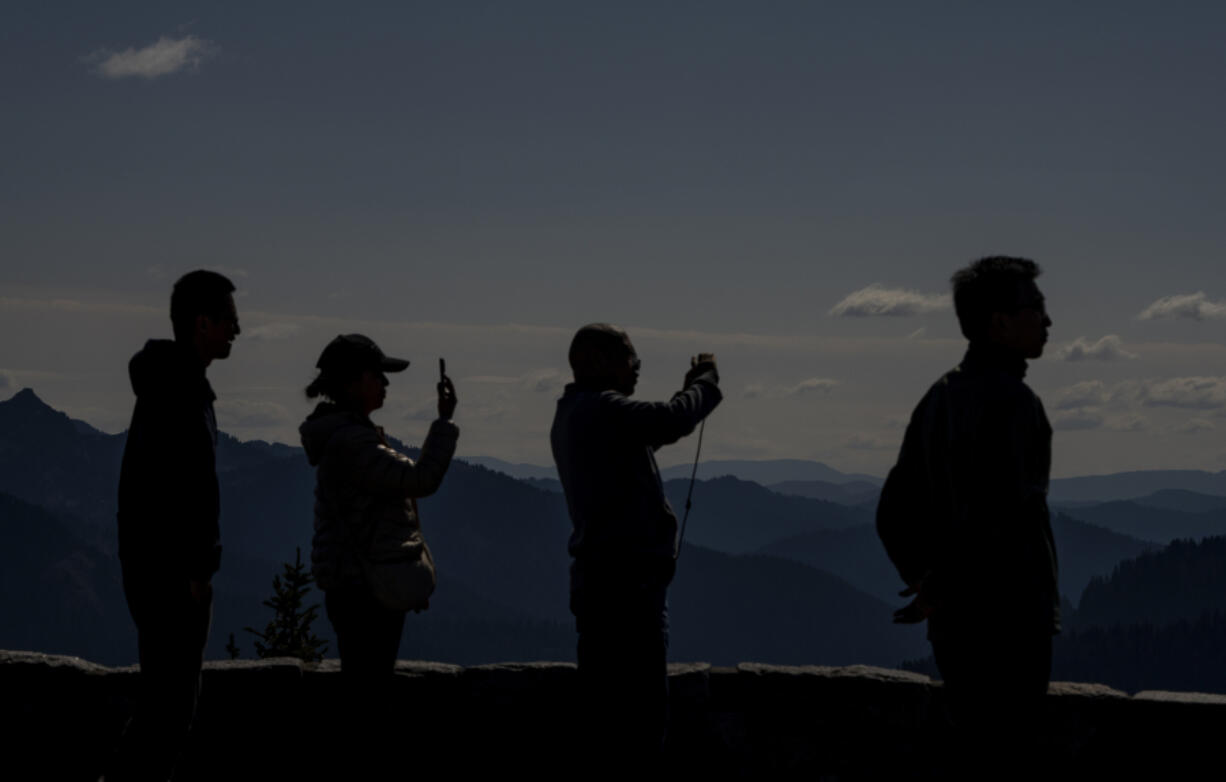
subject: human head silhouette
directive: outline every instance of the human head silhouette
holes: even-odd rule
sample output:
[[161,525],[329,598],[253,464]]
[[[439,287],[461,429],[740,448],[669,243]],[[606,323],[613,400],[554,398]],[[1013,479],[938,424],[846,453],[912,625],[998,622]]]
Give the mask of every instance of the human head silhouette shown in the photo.
[[236,287],[228,278],[216,272],[205,270],[197,270],[183,275],[174,285],[171,296],[170,313],[175,340],[193,348],[205,366],[215,359],[224,359],[230,355],[232,342],[241,333],[233,293]]
[[1046,313],[1044,297],[1034,282],[1042,270],[1033,260],[1007,256],[990,256],[978,260],[955,273],[952,278],[954,305],[962,332],[970,342],[992,344],[1025,358],[1038,358],[1042,353],[1052,322]]
[[325,348],[316,364],[319,374],[305,391],[308,398],[324,397],[336,404],[368,415],[383,405],[389,383],[386,373],[404,371],[409,365],[409,360],[387,357],[372,339],[360,334],[337,335]]
[[602,390],[616,390],[628,396],[632,394],[637,383],[640,362],[626,332],[620,328],[606,323],[591,323],[579,329],[572,340],[568,355],[570,365],[574,373],[575,381],[582,385]]

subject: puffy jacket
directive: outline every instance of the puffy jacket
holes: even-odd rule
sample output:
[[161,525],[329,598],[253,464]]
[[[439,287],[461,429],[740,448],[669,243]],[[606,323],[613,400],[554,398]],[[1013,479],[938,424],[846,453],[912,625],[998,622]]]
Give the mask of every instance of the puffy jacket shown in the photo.
[[309,463],[317,468],[315,515],[312,560],[314,578],[322,589],[364,582],[358,552],[371,544],[371,524],[382,519],[380,527],[403,535],[420,534],[420,525],[414,500],[434,493],[440,486],[455,450],[459,431],[454,423],[439,419],[432,424],[417,462],[391,448],[382,433],[367,417],[326,402],[319,405],[299,429]]
[[615,390],[591,389],[576,383],[568,385],[558,403],[551,431],[552,450],[574,528],[567,548],[576,561],[572,571],[572,593],[580,586],[585,570],[603,569],[605,563],[618,563],[617,570],[624,573],[626,561],[667,564],[669,575],[676,552],[677,519],[664,494],[653,451],[692,432],[722,399],[714,370],[698,376],[686,389],[678,392],[667,402],[635,401]]
[[119,555],[125,567],[163,573],[169,577],[206,581],[218,570],[221,551],[219,523],[220,502],[215,460],[217,432],[213,403],[215,396],[205,376],[205,369],[191,348],[170,340],[150,340],[129,362],[129,376],[137,399],[125,444],[118,491]]
[[1040,400],[1023,381],[1026,361],[986,346],[972,345],[961,364],[934,384],[912,414],[897,465],[890,471],[879,502],[876,526],[889,555],[906,584],[925,583],[925,593],[937,607],[929,623],[930,636],[1002,624],[1059,630],[1057,558],[1046,499],[1051,458],[1051,429]]

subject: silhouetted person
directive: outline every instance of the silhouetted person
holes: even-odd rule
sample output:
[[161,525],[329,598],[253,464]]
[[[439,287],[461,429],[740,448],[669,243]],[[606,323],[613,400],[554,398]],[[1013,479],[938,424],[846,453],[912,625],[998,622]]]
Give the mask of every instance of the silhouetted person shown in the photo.
[[[325,348],[318,361],[319,376],[305,389],[308,398],[324,397],[299,429],[309,462],[316,467],[315,528],[312,551],[313,575],[325,595],[326,612],[335,632],[345,690],[345,707],[329,714],[338,736],[346,738],[333,744],[348,758],[348,772],[355,773],[389,747],[381,738],[392,716],[387,698],[406,615],[405,609],[388,608],[372,590],[365,562],[381,543],[372,533],[396,533],[394,542],[413,541],[404,550],[430,561],[430,553],[421,534],[415,499],[433,494],[440,487],[456,447],[460,429],[451,421],[457,402],[454,386],[445,375],[438,384],[438,418],[432,424],[416,463],[391,448],[381,429],[368,416],[383,405],[388,384],[386,373],[404,371],[410,362],[385,356],[375,343],[361,334],[336,336]],[[402,712],[412,711],[412,704],[398,704]],[[424,598],[418,611],[429,605]]]
[[614,774],[660,754],[667,726],[667,668],[668,627],[666,593],[674,572],[677,549],[677,520],[665,497],[653,452],[689,434],[722,400],[714,357],[705,353],[692,360],[682,389],[667,402],[631,401],[641,365],[629,339],[623,330],[606,324],[592,324],[579,329],[570,345],[569,360],[575,378],[558,402],[551,433],[552,450],[572,520],[570,602],[578,632],[577,658],[584,706],[581,730],[585,752],[581,755],[590,772]]
[[[1050,675],[1052,635],[1059,631],[1057,560],[1046,501],[1051,455],[1051,429],[1040,400],[1023,381],[1028,360],[1041,356],[1051,322],[1035,280],[1041,271],[1034,262],[1022,258],[992,257],[977,261],[953,275],[954,303],[961,330],[971,343],[961,364],[935,383],[912,414],[898,461],[883,487],[877,517],[878,533],[915,601],[895,614],[898,622],[928,621],[928,635],[944,684],[950,714],[965,743],[962,764],[968,774],[989,778],[1018,773],[1033,759],[1042,725],[1042,706]],[[990,768],[976,767],[991,756]]]
[[218,273],[200,270],[184,275],[173,287],[170,311],[175,340],[151,340],[130,360],[129,373],[137,399],[123,454],[118,496],[119,553],[126,599],[137,630],[140,667],[138,700],[108,779],[168,779],[180,754],[196,711],[204,649],[212,617],[212,578],[220,562],[219,495],[215,464],[217,432],[213,404],[215,396],[205,376],[210,362],[230,356],[231,343],[240,332],[230,281]]

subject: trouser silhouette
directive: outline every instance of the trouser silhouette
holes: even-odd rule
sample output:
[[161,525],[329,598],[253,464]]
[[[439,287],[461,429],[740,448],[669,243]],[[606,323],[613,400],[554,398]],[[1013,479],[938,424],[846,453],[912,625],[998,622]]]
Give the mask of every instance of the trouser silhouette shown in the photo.
[[121,738],[114,765],[106,777],[110,781],[155,779],[165,780],[171,777],[184,747],[196,714],[199,696],[203,658],[212,618],[212,595],[202,603],[193,598],[187,578],[147,572],[135,567],[124,566],[124,588],[130,612],[137,628],[140,669],[134,713]]
[[1045,698],[1050,677],[1052,654],[1052,635],[1046,628],[980,628],[973,631],[945,634],[932,639],[934,658],[942,677],[947,709],[955,731],[950,766],[968,778],[1031,778],[1042,771],[1047,721]]
[[668,720],[667,652],[669,639],[666,585],[655,583],[637,585],[621,583],[615,588],[588,587],[581,599],[573,601],[578,632],[577,656],[581,703],[578,748],[584,755],[584,764],[595,771],[606,770],[611,775],[624,769],[646,769],[662,755]]
[[[389,610],[380,604],[365,584],[355,584],[329,589],[325,595],[325,607],[336,636],[336,649],[341,661],[342,693],[329,718],[334,720],[335,739],[320,749],[331,758],[321,768],[319,778],[376,778],[393,747],[399,747],[405,736],[396,734],[414,705],[410,703],[396,703],[391,685],[406,617],[405,612]],[[326,775],[322,772],[330,765]]]

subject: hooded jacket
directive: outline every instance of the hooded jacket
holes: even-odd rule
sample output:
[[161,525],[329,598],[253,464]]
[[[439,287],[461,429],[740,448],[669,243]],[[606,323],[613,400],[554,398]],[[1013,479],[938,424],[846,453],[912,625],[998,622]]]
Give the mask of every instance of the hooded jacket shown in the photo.
[[125,567],[198,581],[208,581],[219,567],[221,549],[219,523],[220,502],[215,460],[217,430],[213,404],[215,396],[205,376],[204,367],[191,347],[169,340],[150,340],[129,362],[129,376],[137,399],[125,444],[118,491],[119,555]]
[[876,527],[892,561],[908,586],[924,583],[925,593],[936,608],[929,621],[929,637],[996,627],[1030,628],[1042,632],[1059,631],[1059,596],[1057,586],[1057,557],[1046,500],[1051,459],[1052,431],[1040,400],[1023,381],[1027,362],[987,345],[972,344],[961,364],[934,384],[915,410],[908,426],[897,465],[891,471],[881,493]]
[[654,451],[689,434],[723,399],[713,369],[698,376],[686,389],[678,392],[667,402],[634,401],[618,391],[588,388],[576,382],[568,385],[558,403],[551,431],[552,450],[574,528],[567,547],[574,560],[571,583],[572,598],[596,572],[611,570],[624,578],[629,563],[641,563],[650,570],[662,569],[668,580],[677,551],[677,519],[664,494]]
[[440,487],[456,447],[460,429],[452,422],[440,419],[433,421],[417,462],[391,448],[380,430],[365,416],[324,401],[298,429],[310,464],[317,468],[314,532],[312,551],[313,574],[321,589],[365,583],[359,557],[360,546],[370,546],[369,525],[384,517],[389,528],[420,536],[420,524],[414,500],[434,493]]

